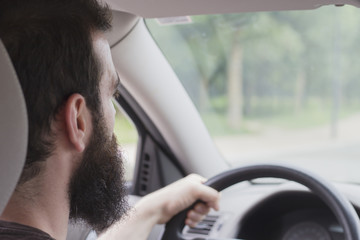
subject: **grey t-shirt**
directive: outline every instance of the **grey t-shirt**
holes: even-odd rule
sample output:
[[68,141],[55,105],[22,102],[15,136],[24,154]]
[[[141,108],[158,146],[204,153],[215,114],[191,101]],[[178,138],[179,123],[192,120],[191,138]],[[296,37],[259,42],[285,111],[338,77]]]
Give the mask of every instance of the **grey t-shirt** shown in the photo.
[[56,240],[53,238],[48,234],[36,228],[12,222],[9,222],[0,220],[0,239],[3,240]]

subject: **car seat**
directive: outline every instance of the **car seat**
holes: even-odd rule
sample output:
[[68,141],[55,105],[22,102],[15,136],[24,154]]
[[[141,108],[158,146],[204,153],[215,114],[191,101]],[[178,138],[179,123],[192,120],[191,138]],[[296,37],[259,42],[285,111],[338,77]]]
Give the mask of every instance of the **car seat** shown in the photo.
[[0,39],[0,122],[0,215],[5,207],[15,188],[23,168],[26,156],[28,139],[28,123],[25,100],[23,95],[22,90],[15,71],[8,54],[3,44]]

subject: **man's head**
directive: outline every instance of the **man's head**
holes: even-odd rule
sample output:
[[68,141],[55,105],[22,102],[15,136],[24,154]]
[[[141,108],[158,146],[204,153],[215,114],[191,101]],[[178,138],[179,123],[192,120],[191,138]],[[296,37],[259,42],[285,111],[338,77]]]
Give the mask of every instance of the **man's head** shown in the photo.
[[[0,15],[0,37],[6,46],[15,68],[23,90],[28,111],[29,129],[28,151],[25,166],[18,185],[23,185],[42,174],[48,158],[53,155],[56,148],[55,142],[59,135],[59,131],[64,131],[70,145],[79,152],[79,164],[72,174],[69,185],[69,197],[71,216],[75,218],[82,218],[98,230],[102,230],[119,218],[123,212],[122,163],[117,149],[117,145],[112,133],[115,113],[111,101],[112,95],[116,89],[117,76],[112,62],[108,44],[101,34],[110,28],[111,13],[107,7],[102,6],[95,0],[14,0],[1,2]],[[87,111],[92,123],[88,123],[86,116]],[[85,132],[85,128],[88,139],[83,136]]]

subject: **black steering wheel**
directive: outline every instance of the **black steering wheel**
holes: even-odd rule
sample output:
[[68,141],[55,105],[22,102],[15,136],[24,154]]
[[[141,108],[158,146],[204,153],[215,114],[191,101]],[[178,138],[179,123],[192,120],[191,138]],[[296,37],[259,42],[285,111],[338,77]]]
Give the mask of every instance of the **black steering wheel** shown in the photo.
[[[353,207],[347,199],[341,194],[330,184],[322,179],[304,171],[281,165],[253,165],[230,170],[222,173],[213,177],[204,184],[217,190],[221,191],[230,186],[243,181],[267,177],[285,179],[299,183],[307,187],[315,194],[329,207],[336,217],[338,221],[344,229],[345,239],[350,240],[360,240],[360,230],[359,219]],[[181,212],[172,218],[166,225],[162,240],[178,240],[185,239],[182,235],[182,231],[187,212],[190,208]]]

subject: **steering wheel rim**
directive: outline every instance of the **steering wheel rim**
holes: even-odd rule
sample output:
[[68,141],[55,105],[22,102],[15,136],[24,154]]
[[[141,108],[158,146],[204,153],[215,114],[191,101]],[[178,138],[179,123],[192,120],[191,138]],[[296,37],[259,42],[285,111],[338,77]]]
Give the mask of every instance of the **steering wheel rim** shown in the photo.
[[[347,199],[334,188],[331,184],[319,177],[306,171],[283,165],[263,164],[261,165],[252,165],[238,168],[223,172],[211,178],[204,184],[220,191],[237,183],[258,178],[264,178],[268,177],[285,179],[299,183],[307,187],[325,203],[335,215],[338,221],[343,228],[346,240],[360,240],[360,230],[359,219],[353,207]],[[166,225],[162,240],[177,240],[184,239],[182,231],[187,212],[193,207],[191,207],[175,215]]]

